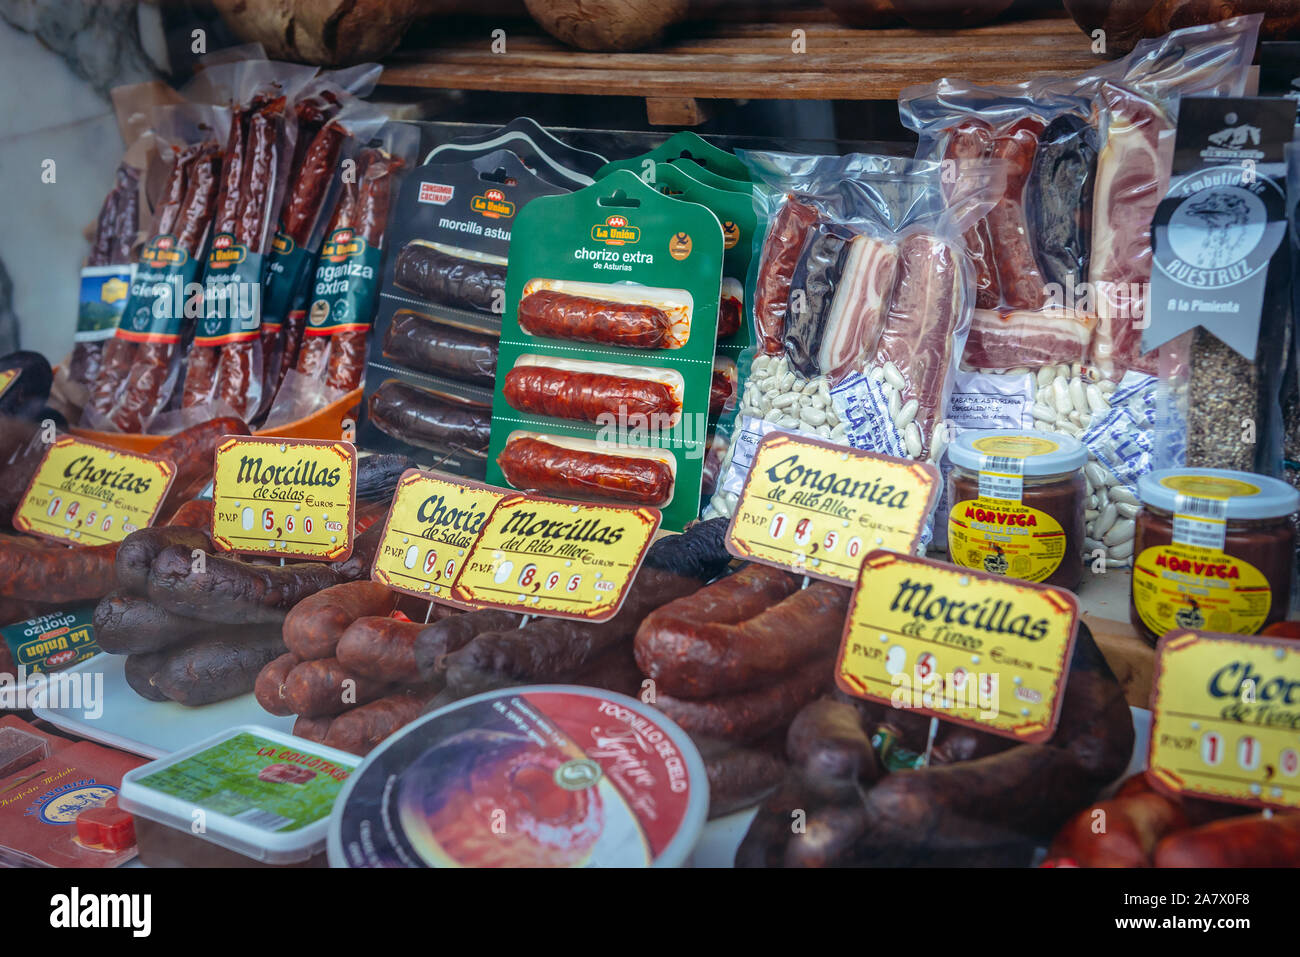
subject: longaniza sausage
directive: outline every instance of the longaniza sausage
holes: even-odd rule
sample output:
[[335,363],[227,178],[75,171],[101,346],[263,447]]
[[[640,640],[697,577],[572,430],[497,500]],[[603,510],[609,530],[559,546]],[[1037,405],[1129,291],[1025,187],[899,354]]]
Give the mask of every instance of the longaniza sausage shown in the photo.
[[336,656],[342,666],[362,676],[391,683],[411,683],[421,679],[414,652],[417,638],[426,626],[422,623],[377,616],[360,617],[347,627],[337,645]]
[[365,755],[389,736],[419,717],[433,695],[413,690],[387,696],[344,713],[333,719],[323,743],[354,754]]

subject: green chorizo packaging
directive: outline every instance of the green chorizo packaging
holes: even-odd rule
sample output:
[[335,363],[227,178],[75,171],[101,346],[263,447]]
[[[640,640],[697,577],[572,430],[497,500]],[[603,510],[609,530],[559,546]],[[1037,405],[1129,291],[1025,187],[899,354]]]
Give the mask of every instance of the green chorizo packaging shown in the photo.
[[661,508],[664,528],[681,531],[696,515],[701,484],[724,255],[723,228],[717,216],[706,207],[664,195],[628,170],[618,170],[577,194],[539,199],[518,215],[506,283],[506,302],[492,411],[488,482],[575,500]]
[[496,150],[469,160],[419,166],[407,179],[396,202],[390,226],[389,257],[369,347],[359,442],[365,448],[408,455],[420,462],[459,475],[482,478],[485,473],[491,403],[505,294],[506,267],[516,215],[537,197],[563,194],[566,190],[541,178],[509,150]]
[[749,170],[742,161],[730,153],[711,144],[693,132],[681,131],[669,137],[657,147],[638,156],[608,163],[597,172],[597,180],[602,179],[617,170],[629,170],[644,178],[649,170],[659,163],[675,164],[682,161],[695,165],[720,177],[740,183],[747,183],[751,181]]

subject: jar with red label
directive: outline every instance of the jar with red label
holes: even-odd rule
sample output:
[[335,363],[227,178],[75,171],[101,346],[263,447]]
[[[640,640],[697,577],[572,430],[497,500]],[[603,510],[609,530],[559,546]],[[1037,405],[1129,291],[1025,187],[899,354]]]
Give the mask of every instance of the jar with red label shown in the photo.
[[1182,628],[1224,633],[1255,634],[1288,614],[1296,542],[1291,517],[1300,507],[1300,492],[1284,482],[1256,474],[1218,469],[1181,468],[1152,471],[1139,479],[1138,490],[1143,506],[1136,518],[1130,613],[1132,624],[1152,645],[1169,630]]
[[1084,525],[1085,481],[1081,470],[1087,459],[1087,448],[1069,435],[1013,430],[972,430],[962,433],[947,449],[953,467],[948,478],[949,517],[948,522],[949,559],[956,565],[1074,590],[1081,583]]

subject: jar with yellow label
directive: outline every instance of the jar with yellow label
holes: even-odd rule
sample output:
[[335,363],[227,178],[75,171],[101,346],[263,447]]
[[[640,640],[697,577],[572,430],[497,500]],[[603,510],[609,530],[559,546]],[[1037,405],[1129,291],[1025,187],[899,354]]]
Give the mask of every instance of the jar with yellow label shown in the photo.
[[1073,590],[1081,583],[1084,527],[1085,482],[1081,470],[1088,457],[1084,445],[1068,435],[1006,430],[972,430],[963,433],[947,448],[952,467],[948,481],[949,518],[948,523],[949,558],[954,564],[1033,582],[1041,582]]
[[1132,624],[1153,645],[1165,632],[1179,628],[1252,635],[1287,615],[1295,550],[1295,535],[1290,516],[1300,508],[1300,492],[1285,483],[1268,477],[1230,470],[1185,468],[1157,470],[1140,477],[1137,489],[1143,505],[1136,519],[1130,613]]

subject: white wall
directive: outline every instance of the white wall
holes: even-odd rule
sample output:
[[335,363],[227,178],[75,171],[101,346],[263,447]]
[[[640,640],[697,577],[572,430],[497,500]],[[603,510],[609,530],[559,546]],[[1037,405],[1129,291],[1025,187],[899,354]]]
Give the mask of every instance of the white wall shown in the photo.
[[[83,229],[95,219],[124,149],[110,103],[74,74],[62,58],[46,49],[37,39],[0,21],[0,257],[14,285],[14,311],[18,315],[21,347],[44,353],[53,362],[60,362],[69,351],[76,322],[78,271],[87,249]],[[42,183],[42,161],[55,160],[55,183]]]

